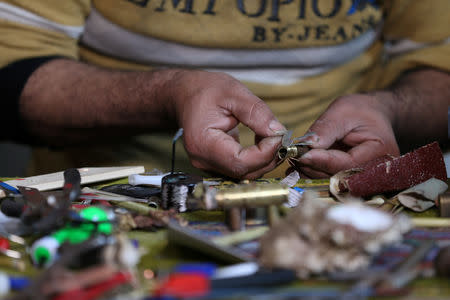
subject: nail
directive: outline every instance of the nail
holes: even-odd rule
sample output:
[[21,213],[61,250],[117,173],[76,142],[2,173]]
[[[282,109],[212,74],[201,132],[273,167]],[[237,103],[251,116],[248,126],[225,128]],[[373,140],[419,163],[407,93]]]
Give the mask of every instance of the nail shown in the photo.
[[320,137],[314,133],[313,132],[312,138],[311,138],[313,143],[316,144],[320,141]]
[[273,136],[265,138],[268,139],[267,143],[272,147],[276,145],[279,145],[281,142],[281,136]]
[[286,129],[280,122],[276,120],[272,120],[269,124],[269,129],[273,131],[274,133],[282,131],[286,131]]
[[310,153],[308,152],[307,152],[301,156],[300,159],[305,160],[310,160],[312,157]]

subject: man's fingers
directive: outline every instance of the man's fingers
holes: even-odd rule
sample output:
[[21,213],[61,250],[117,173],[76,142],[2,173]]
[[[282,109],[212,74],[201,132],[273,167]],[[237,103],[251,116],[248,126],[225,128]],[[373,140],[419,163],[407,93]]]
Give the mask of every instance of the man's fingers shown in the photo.
[[235,127],[226,133],[230,136],[238,143],[240,142],[240,139],[238,126]]
[[315,134],[314,139],[308,139],[312,142],[311,147],[316,148],[326,149],[331,147],[335,142],[340,140],[344,137],[346,133],[343,129],[343,126],[336,125],[336,123],[329,121],[325,114],[318,119],[317,119],[309,129],[308,132],[314,132]]
[[[298,159],[296,166],[310,176],[314,173],[305,169],[307,168],[320,172],[326,173],[333,175],[339,171],[356,167],[361,164],[386,154],[398,155],[398,153],[386,153],[386,146],[379,141],[369,140],[353,148],[347,152],[332,149],[328,150],[320,149],[313,149]],[[391,152],[396,152],[395,149]]]
[[[262,140],[259,144],[244,148],[231,137],[222,131],[211,128],[208,132],[208,138],[202,153],[193,154],[192,164],[196,167],[204,169],[212,169],[232,177],[241,177],[254,172],[258,172],[260,169],[269,170],[277,164],[273,163],[275,157],[275,153],[281,142],[281,137],[269,137]],[[198,157],[203,159],[196,159]]]
[[254,131],[257,136],[267,137],[275,135],[277,132],[287,130],[275,117],[268,106],[260,99],[244,88],[242,88],[235,91],[240,94],[235,95],[236,100],[228,102],[229,107],[227,107],[236,118],[245,125]]
[[253,145],[242,149],[235,158],[234,162],[238,165],[246,165],[247,169],[246,173],[237,174],[241,177],[244,177],[250,179],[258,178],[259,177],[275,168],[277,165],[278,160],[276,156],[276,152],[281,142],[281,137],[268,137],[261,140],[257,145]]
[[243,176],[244,179],[248,179],[253,180],[261,177],[265,174],[269,172],[274,169],[277,165],[276,161],[274,160],[273,160],[266,166],[258,170],[245,175],[246,176]]
[[245,179],[256,179],[261,177],[265,174],[271,171],[281,164],[278,158],[276,157],[274,157],[266,166],[262,167],[259,169],[244,176]]
[[334,174],[329,174],[325,172],[323,172],[307,167],[303,167],[301,168],[300,169],[300,178],[305,178],[322,179],[331,177]]
[[362,163],[387,154],[395,156],[399,156],[400,152],[396,143],[395,142],[391,145],[387,145],[381,141],[375,140],[369,140],[351,149],[348,153],[353,157],[357,165]]
[[[303,170],[307,168],[315,171],[332,175],[344,169],[347,169],[355,166],[355,162],[352,156],[348,153],[338,150],[312,149],[300,158],[298,159],[297,166]],[[312,172],[304,172],[311,177]]]

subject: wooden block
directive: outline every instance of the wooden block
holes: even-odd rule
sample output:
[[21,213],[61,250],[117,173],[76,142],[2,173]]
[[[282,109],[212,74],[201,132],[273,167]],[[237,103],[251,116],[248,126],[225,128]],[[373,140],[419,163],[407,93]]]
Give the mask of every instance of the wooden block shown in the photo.
[[[106,167],[94,168],[86,167],[77,169],[79,170],[81,177],[81,184],[85,184],[107,180],[116,179],[129,176],[129,175],[142,173],[146,171],[143,166],[126,166],[122,167]],[[48,174],[35,176],[13,180],[6,181],[4,182],[14,187],[20,186],[31,187],[43,191],[62,188],[64,183],[64,172],[57,172]]]

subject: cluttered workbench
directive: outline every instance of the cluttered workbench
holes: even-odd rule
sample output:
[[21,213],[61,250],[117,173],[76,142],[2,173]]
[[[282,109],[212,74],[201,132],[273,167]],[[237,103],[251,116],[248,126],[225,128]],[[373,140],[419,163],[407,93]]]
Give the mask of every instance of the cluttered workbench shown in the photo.
[[261,179],[250,182],[237,182],[216,178],[205,178],[180,172],[149,174],[139,167],[70,169],[59,173],[24,179],[2,179],[1,217],[0,294],[12,299],[294,299],[402,298],[406,297],[443,299],[450,297],[450,197],[447,193],[447,177],[440,150],[435,142],[398,158],[385,158],[358,168],[337,174],[329,180],[304,180],[295,171],[283,179]]

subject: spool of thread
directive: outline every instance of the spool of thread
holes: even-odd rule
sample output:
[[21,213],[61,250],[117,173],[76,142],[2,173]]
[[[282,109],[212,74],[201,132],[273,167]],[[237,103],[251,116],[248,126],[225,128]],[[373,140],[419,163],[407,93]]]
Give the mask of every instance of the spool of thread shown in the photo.
[[181,172],[167,175],[162,178],[161,192],[161,196],[162,200],[161,207],[164,209],[169,209],[174,208],[179,212],[183,212],[187,210],[187,201],[189,196],[193,191],[196,185],[202,182],[202,177],[195,175],[182,173]]
[[439,207],[440,215],[442,217],[446,218],[450,217],[450,192],[446,192],[440,195],[439,194],[437,206]]

